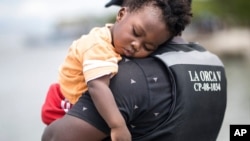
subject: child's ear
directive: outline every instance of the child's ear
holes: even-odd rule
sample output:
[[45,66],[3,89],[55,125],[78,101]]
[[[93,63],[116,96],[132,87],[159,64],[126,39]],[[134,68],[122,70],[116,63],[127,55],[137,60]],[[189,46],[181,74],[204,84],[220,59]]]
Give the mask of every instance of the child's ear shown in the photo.
[[119,11],[116,17],[116,22],[118,22],[123,18],[126,13],[127,10],[126,7],[122,7]]

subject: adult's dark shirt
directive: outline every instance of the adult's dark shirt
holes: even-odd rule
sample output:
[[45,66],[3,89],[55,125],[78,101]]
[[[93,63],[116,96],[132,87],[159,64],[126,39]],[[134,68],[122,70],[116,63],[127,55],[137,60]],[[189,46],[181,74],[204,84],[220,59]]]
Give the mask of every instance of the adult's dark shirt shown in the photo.
[[[118,106],[132,134],[133,140],[148,141],[164,141],[168,140],[175,141],[210,141],[216,140],[223,120],[226,104],[226,79],[224,67],[220,59],[215,55],[209,52],[199,45],[192,43],[187,43],[181,38],[176,38],[171,42],[163,46],[151,57],[140,59],[134,59],[124,58],[119,64],[119,69],[118,73],[111,81],[110,86]],[[68,114],[79,117],[88,122],[106,134],[110,134],[110,129],[98,113],[92,103],[90,96],[86,93],[79,101]]]
[[[170,43],[163,46],[154,54],[150,57],[142,59],[134,59],[124,58],[119,64],[119,69],[118,73],[111,81],[110,86],[118,106],[126,122],[134,141],[164,141],[168,140],[175,141],[215,141],[218,135],[224,116],[226,105],[226,77],[224,68],[220,59],[215,55],[205,50],[204,48],[197,44],[183,42],[182,38],[176,38]],[[110,130],[108,126],[96,110],[91,98],[88,94],[84,94],[68,113],[69,114],[48,126],[43,135],[43,141],[57,141],[87,140],[96,140],[103,139],[110,134]]]

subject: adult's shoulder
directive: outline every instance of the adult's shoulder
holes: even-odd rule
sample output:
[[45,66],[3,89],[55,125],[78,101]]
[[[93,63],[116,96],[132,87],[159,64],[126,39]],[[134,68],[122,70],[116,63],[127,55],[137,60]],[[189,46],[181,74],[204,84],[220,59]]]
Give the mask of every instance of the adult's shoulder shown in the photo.
[[[123,59],[119,62],[119,66],[118,73],[115,77],[120,79],[128,79],[129,82],[129,79],[135,78],[141,81],[141,80],[145,79],[144,81],[148,81],[149,80],[145,80],[148,78],[156,74],[161,76],[168,75],[168,73],[166,70],[166,66],[158,59],[154,57],[148,56],[150,57],[142,58],[131,58],[133,59],[123,57]],[[122,81],[124,80],[120,80]]]

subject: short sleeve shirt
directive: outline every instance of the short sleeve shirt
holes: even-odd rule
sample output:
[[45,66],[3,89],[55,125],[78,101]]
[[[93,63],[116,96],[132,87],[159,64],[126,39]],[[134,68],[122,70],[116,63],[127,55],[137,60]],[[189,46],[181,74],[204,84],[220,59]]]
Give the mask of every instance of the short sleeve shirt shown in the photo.
[[70,102],[70,103],[74,104],[82,94],[84,92],[87,90],[87,82],[89,81],[105,75],[110,75],[112,76],[117,73],[118,69],[118,65],[117,64],[120,59],[121,61],[121,56],[115,52],[114,47],[111,43],[112,43],[111,33],[109,27],[111,25],[106,25],[105,27],[97,28],[92,29],[88,35],[84,35],[79,39],[73,42],[68,51],[68,53],[64,61],[59,70],[59,81],[61,90],[63,94]]

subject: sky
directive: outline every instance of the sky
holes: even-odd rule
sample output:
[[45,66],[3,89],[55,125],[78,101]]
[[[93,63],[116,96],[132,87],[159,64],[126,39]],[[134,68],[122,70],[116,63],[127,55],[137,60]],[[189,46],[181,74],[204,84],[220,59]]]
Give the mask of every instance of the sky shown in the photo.
[[22,32],[46,32],[49,26],[57,20],[61,18],[68,18],[73,17],[79,14],[83,16],[86,15],[95,14],[100,15],[104,13],[113,12],[118,8],[114,6],[105,9],[104,5],[110,0],[90,0],[92,1],[86,0],[0,0],[0,10],[1,8],[0,17],[0,35],[5,33]]

